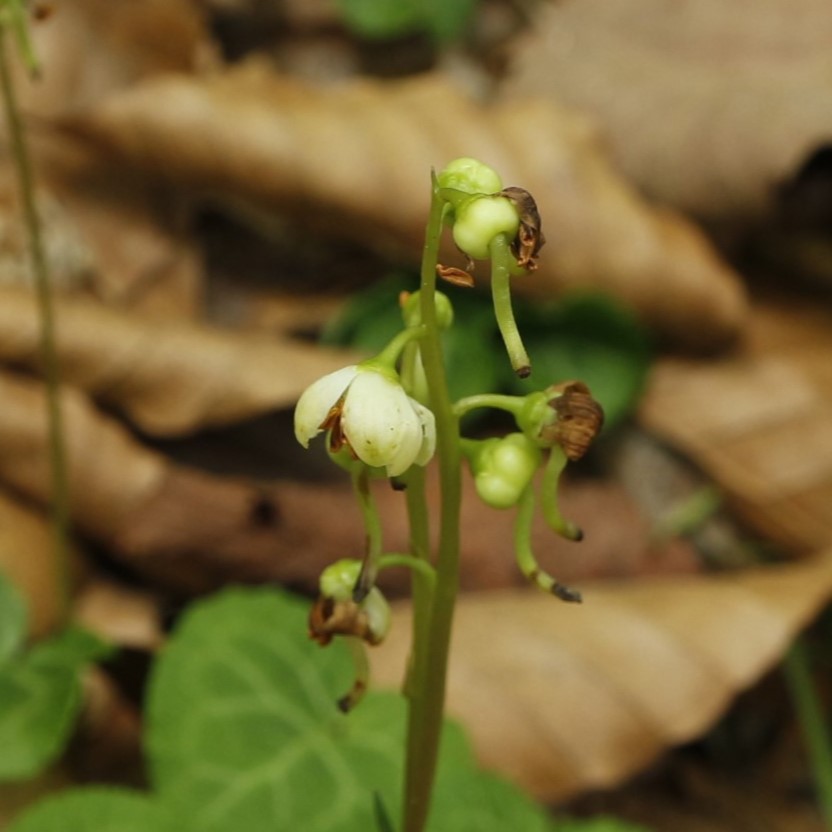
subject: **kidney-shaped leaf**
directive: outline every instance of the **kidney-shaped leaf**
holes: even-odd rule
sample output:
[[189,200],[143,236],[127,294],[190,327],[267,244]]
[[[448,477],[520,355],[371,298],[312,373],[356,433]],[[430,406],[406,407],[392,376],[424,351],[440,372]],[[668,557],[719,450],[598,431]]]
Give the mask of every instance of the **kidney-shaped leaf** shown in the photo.
[[[609,786],[644,767],[667,747],[692,739],[708,728],[740,691],[750,685],[775,663],[800,627],[819,610],[832,591],[832,552],[812,562],[742,572],[724,576],[689,576],[585,587],[583,606],[561,604],[550,597],[528,591],[464,595],[457,610],[449,682],[449,709],[469,730],[480,760],[543,797],[558,798],[578,791]],[[401,608],[388,641],[372,653],[375,676],[380,683],[399,684],[408,642],[408,609]]]
[[[392,818],[399,816],[404,727],[404,700],[396,694],[369,695],[348,717],[339,713],[334,703],[351,685],[351,661],[338,643],[323,651],[306,637],[308,604],[270,590],[231,590],[192,608],[163,652],[155,670],[150,690],[148,748],[153,780],[161,799],[206,832],[238,828],[253,832],[300,828],[308,832],[349,832],[374,828],[373,795],[379,795]],[[500,832],[505,829],[545,832],[548,821],[544,813],[516,790],[476,770],[468,744],[459,729],[452,726],[445,732],[431,832]]]
[[165,809],[146,795],[124,789],[91,787],[66,792],[45,799],[19,817],[10,827],[9,832],[175,832],[186,832],[181,823],[175,825]]

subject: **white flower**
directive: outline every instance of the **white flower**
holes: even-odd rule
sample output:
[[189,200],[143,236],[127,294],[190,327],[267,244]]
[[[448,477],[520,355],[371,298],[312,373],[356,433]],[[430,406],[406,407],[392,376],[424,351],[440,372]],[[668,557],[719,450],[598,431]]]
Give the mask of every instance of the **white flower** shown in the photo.
[[393,374],[365,365],[351,365],[323,377],[311,385],[301,396],[295,410],[294,424],[296,439],[306,448],[309,441],[324,430],[330,431],[330,446],[335,452],[346,444],[358,459],[372,467],[386,467],[388,476],[398,476],[414,464],[425,465],[433,455],[436,440],[434,416],[431,411],[407,395]]

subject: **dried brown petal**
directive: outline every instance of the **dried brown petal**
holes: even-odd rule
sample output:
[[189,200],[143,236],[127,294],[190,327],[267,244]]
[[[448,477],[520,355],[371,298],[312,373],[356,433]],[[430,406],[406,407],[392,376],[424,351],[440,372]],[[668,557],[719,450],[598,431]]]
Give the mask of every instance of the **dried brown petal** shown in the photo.
[[556,412],[556,421],[550,426],[544,429],[545,438],[549,441],[559,444],[563,449],[568,459],[574,461],[582,457],[603,427],[604,413],[599,403],[593,399],[588,387],[581,381],[569,381],[552,387],[549,391],[555,394],[548,403]]
[[524,189],[512,186],[502,190],[501,195],[509,199],[516,207],[520,216],[520,225],[515,239],[512,243],[512,250],[517,260],[517,265],[528,270],[533,270],[537,268],[536,260],[542,247],[545,243],[545,238],[542,233],[540,215],[535,201],[531,194]]
[[309,636],[323,646],[327,646],[335,635],[357,636],[371,645],[378,645],[383,638],[372,631],[368,614],[361,606],[352,600],[338,601],[328,597],[320,596],[312,607],[309,617]]
[[474,287],[474,276],[467,271],[456,267],[438,264],[436,268],[437,275],[444,280],[454,285],[469,288]]
[[343,394],[333,406],[331,407],[326,416],[319,426],[320,431],[329,431],[329,436],[328,445],[330,453],[337,454],[345,445],[349,448],[349,444],[343,431],[342,424],[342,418],[343,405],[346,394]]

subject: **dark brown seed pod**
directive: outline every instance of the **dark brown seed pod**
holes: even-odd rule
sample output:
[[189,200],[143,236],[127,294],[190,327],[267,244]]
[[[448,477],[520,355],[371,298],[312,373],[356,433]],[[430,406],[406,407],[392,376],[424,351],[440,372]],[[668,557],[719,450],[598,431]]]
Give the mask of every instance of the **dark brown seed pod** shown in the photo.
[[550,388],[552,395],[548,404],[555,410],[556,418],[553,424],[544,428],[543,436],[547,441],[561,446],[569,460],[574,461],[580,459],[586,452],[594,439],[600,432],[603,426],[604,414],[600,404],[593,398],[587,385],[579,381],[568,381]]
[[524,189],[512,186],[501,190],[501,195],[511,200],[517,209],[520,217],[520,223],[517,234],[511,247],[517,261],[517,265],[528,270],[533,270],[537,268],[536,260],[545,241],[541,228],[541,218],[535,200],[529,192]]

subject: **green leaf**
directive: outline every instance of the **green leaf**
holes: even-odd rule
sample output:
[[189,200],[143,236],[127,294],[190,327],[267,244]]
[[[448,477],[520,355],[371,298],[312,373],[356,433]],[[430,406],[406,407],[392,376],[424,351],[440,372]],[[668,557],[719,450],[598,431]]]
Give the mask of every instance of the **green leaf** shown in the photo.
[[356,34],[369,39],[388,39],[419,32],[427,32],[439,40],[450,40],[460,35],[470,20],[478,0],[340,0],[340,8],[346,25]]
[[36,645],[28,652],[4,664],[0,670],[0,780],[16,780],[34,776],[61,754],[72,732],[82,703],[80,676],[83,669],[90,661],[99,658],[109,650],[98,638],[74,627],[53,638]]
[[651,349],[647,335],[628,312],[608,298],[600,295],[576,294],[553,306],[536,308],[518,303],[517,314],[520,329],[532,362],[532,376],[524,381],[512,376],[507,380],[513,392],[527,393],[564,380],[581,380],[589,386],[594,398],[600,402],[605,412],[605,426],[610,427],[620,422],[634,407],[644,387],[651,360]]
[[[338,642],[323,650],[305,637],[308,605],[275,590],[237,588],[195,605],[183,619],[155,666],[149,690],[147,747],[152,779],[162,800],[205,832],[238,828],[253,832],[278,829],[302,829],[306,832],[355,832],[376,827],[376,801],[381,800],[393,818],[400,816],[405,707],[402,696],[372,692],[348,717],[337,712],[335,702],[351,685],[351,661]],[[470,748],[459,727],[448,725],[443,736],[435,812],[430,832],[497,832],[504,829],[545,830],[545,816],[525,797],[475,770]]]
[[376,826],[378,832],[395,832],[395,826],[385,805],[380,795],[376,792],[373,796],[374,811]]
[[471,768],[456,768],[440,771],[433,803],[428,832],[500,832],[504,830],[516,830],[520,832],[551,832],[552,824],[545,812],[529,798],[509,783],[491,774]]
[[629,823],[612,817],[600,817],[587,820],[566,820],[558,822],[555,826],[556,832],[651,832],[648,828],[641,825]]
[[382,730],[366,731],[369,710],[362,705],[349,719],[338,712],[334,703],[352,684],[350,658],[339,649],[323,650],[305,637],[307,604],[270,590],[230,590],[191,608],[156,664],[149,689],[147,746],[152,778],[161,796],[206,831],[242,828],[254,832],[267,829],[342,830],[372,828],[372,792],[389,793],[396,779],[396,762],[401,746],[401,706],[395,697],[377,703],[371,714]]
[[423,0],[425,12],[425,21],[430,32],[438,41],[448,41],[460,37],[471,21],[477,5],[477,0]]
[[125,789],[97,787],[71,790],[45,799],[19,816],[7,832],[186,832],[181,822],[175,824],[167,810],[147,795]]
[[10,580],[0,573],[0,666],[14,655],[21,647],[25,639],[27,627],[27,614],[25,601],[20,593]]

